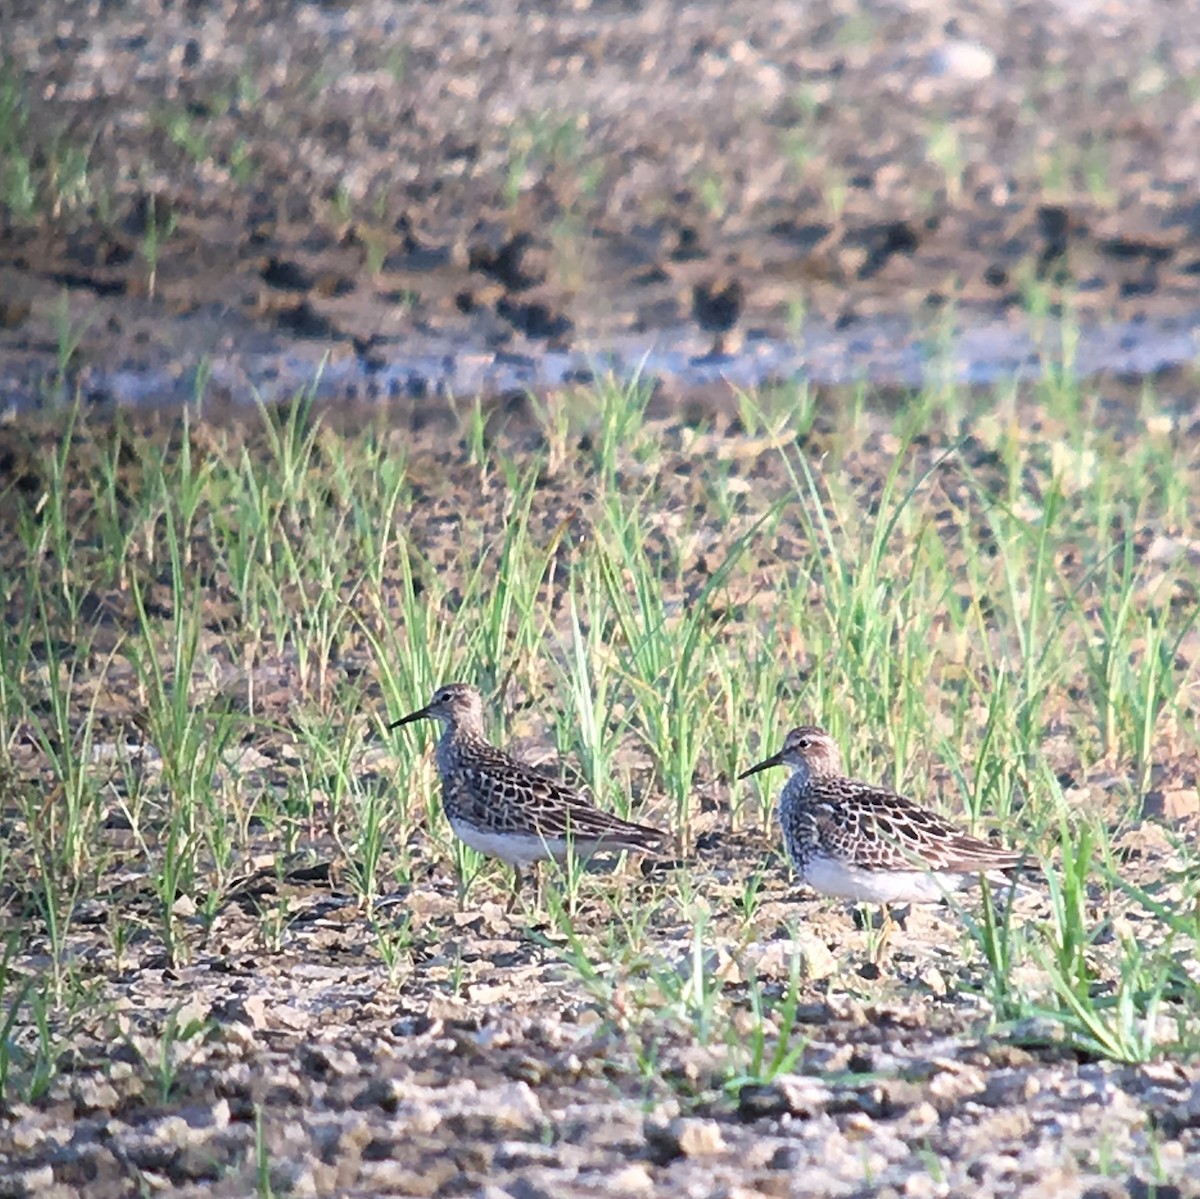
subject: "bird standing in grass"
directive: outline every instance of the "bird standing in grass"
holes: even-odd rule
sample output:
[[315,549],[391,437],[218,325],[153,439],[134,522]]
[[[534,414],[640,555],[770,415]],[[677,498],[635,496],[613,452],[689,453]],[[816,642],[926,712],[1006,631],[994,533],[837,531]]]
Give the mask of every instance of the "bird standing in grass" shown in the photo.
[[658,829],[624,820],[600,809],[574,789],[540,774],[489,743],[484,734],[482,695],[474,686],[453,682],[438,688],[427,705],[388,725],[393,729],[421,719],[435,719],[443,725],[435,753],[442,786],[443,807],[454,834],[472,849],[509,864],[514,870],[514,887],[510,909],[521,889],[521,869],[544,859],[563,861],[571,850],[584,859],[599,851],[654,853],[665,847],[669,838]]
[[844,776],[840,752],[834,739],[819,727],[805,726],[789,731],[780,751],[739,775],[741,780],[775,765],[788,765],[793,771],[781,793],[778,810],[787,852],[801,880],[822,894],[877,904],[936,902],[973,877],[1012,870],[1022,864],[1023,855],[962,832],[945,819],[890,790]]

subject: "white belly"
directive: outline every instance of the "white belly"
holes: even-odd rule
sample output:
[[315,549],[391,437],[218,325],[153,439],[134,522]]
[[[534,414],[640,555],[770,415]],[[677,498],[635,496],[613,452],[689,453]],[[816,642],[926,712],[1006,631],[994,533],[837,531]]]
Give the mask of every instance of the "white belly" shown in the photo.
[[830,858],[814,858],[807,863],[802,876],[805,883],[820,893],[860,902],[877,903],[936,903],[961,885],[964,877],[958,874],[934,874],[927,871],[912,870],[890,871],[870,870],[838,862]]
[[526,833],[503,833],[482,830],[472,825],[451,818],[450,822],[453,833],[470,848],[488,857],[499,859],[507,864],[521,866],[549,858],[560,860],[566,857],[567,847],[564,839],[542,837]]

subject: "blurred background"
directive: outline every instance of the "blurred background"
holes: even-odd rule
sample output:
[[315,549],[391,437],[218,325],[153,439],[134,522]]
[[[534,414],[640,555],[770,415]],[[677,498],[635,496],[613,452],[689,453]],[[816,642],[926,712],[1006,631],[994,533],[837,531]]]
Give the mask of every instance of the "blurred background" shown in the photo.
[[255,3],[59,3],[6,4],[0,64],[0,391],[11,406],[78,390],[95,401],[170,402],[208,391],[286,395],[319,371],[328,396],[423,396],[562,384],[600,356],[621,372],[642,364],[687,386],[726,376],[749,386],[785,376],[921,384],[929,357],[949,357],[960,380],[989,383],[1035,360],[1046,321],[1068,320],[1085,370],[1161,371],[1191,360],[1197,345],[1200,27],[1180,4],[1054,0],[1048,3],[614,3]]

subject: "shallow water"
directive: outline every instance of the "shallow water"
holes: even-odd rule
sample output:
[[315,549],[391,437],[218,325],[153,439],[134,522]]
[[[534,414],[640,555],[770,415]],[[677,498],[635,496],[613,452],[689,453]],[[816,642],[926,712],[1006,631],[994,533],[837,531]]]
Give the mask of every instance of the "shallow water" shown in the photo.
[[[789,383],[918,387],[941,384],[996,386],[1007,381],[1030,382],[1064,366],[1079,379],[1106,373],[1136,378],[1195,361],[1200,350],[1200,312],[1178,319],[1077,326],[1057,320],[974,320],[930,331],[900,317],[863,318],[839,327],[813,317],[792,338],[750,335],[738,352],[712,355],[693,328],[618,337],[565,351],[498,352],[431,337],[410,345],[373,349],[371,358],[332,351],[320,342],[227,335],[211,339],[216,348],[207,356],[193,337],[191,353],[179,353],[181,336],[169,361],[89,367],[72,380],[86,400],[132,406],[172,405],[215,394],[246,401],[282,401],[307,388],[322,400],[492,396],[515,392],[553,390],[609,375],[623,382],[639,376],[669,383],[675,392],[725,383],[742,390]],[[48,389],[31,384],[28,370],[13,378],[0,366],[0,389],[10,410],[40,406]]]

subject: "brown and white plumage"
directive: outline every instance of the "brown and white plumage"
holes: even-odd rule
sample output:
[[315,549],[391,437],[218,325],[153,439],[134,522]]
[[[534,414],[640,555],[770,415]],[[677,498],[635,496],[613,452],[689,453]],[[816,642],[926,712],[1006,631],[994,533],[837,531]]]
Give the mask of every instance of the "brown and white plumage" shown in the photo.
[[484,731],[482,697],[475,687],[460,682],[438,687],[428,705],[388,725],[392,729],[423,718],[437,719],[444,726],[436,747],[436,758],[442,785],[443,808],[454,833],[469,847],[512,865],[520,888],[520,867],[547,858],[563,861],[571,848],[584,858],[598,851],[654,852],[666,846],[668,836],[654,828],[624,820],[600,809],[574,789],[541,774],[487,742]]
[[796,871],[805,882],[820,892],[858,901],[881,903],[935,902],[973,876],[1012,869],[1022,864],[1022,855],[962,832],[943,818],[892,791],[843,775],[839,747],[823,729],[806,725],[789,732],[780,751],[738,776],[743,779],[773,765],[789,765],[793,772],[780,795],[779,816],[785,844]]

